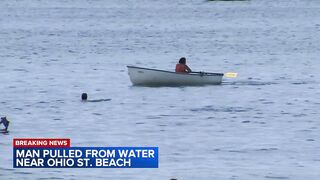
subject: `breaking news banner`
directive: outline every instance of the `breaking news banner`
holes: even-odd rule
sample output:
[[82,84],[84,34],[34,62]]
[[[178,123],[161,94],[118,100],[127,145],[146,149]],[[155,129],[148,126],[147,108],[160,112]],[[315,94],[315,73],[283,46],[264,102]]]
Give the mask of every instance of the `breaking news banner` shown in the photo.
[[49,138],[51,139],[37,138],[30,139],[22,138],[17,139],[13,139],[13,167],[16,168],[158,168],[158,147],[70,147],[70,139]]

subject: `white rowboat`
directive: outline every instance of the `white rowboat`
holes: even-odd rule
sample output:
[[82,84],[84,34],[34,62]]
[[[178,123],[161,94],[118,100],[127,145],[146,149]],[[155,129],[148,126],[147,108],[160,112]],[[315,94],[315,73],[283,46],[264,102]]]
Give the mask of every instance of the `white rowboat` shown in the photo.
[[142,86],[191,86],[212,85],[221,84],[223,75],[225,74],[221,73],[209,73],[205,72],[179,73],[169,71],[161,70],[146,68],[131,66],[127,66],[130,79],[133,85]]

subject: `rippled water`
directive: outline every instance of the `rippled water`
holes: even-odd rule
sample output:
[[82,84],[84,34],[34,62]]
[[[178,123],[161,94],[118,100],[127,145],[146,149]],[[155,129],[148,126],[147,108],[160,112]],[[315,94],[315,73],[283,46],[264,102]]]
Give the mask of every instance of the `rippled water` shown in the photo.
[[[0,2],[0,115],[9,117],[11,123],[8,134],[0,134],[0,179],[179,179],[320,179],[319,89],[320,0],[260,0],[225,2],[208,2],[200,0],[174,1],[133,0],[123,1],[63,0],[57,1],[32,0],[14,1],[5,0]],[[71,138],[72,146],[160,146],[160,169],[12,169],[12,141],[13,137],[58,137]],[[152,88],[131,86],[127,73],[126,65],[132,65],[169,70],[174,68],[176,62],[181,56],[185,56],[190,67],[194,70],[213,72],[238,72],[239,76],[235,79],[224,79],[222,85],[198,87],[170,87]],[[87,92],[92,102],[82,103],[80,97],[82,92]]]

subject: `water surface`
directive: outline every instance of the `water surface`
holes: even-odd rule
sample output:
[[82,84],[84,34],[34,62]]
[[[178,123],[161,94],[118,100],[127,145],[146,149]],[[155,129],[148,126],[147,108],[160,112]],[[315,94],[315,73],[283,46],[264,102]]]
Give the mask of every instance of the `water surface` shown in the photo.
[[[8,116],[11,122],[8,134],[0,134],[0,179],[171,179],[316,179],[320,177],[319,93],[320,0],[265,0],[210,2],[199,0],[175,1],[149,1],[145,0],[129,1],[94,1],[88,0],[70,1],[37,1],[33,0],[13,1],[0,1],[0,116]],[[16,137],[56,137],[71,138],[72,146],[158,146],[160,151],[159,169],[12,169],[12,139]],[[132,86],[127,73],[126,65],[132,65],[169,70],[173,70],[177,61],[181,56],[185,56],[190,67],[196,71],[223,72],[235,71],[240,75],[235,79],[224,79],[223,85],[198,87],[169,87],[153,88]],[[80,97],[82,92],[87,92],[91,100],[108,99],[112,100],[86,103],[81,102]]]

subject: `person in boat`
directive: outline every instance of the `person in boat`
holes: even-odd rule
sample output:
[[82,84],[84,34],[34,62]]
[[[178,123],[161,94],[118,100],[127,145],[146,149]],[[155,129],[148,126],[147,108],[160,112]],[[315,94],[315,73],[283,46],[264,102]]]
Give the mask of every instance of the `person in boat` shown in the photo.
[[2,130],[6,131],[8,130],[9,123],[10,123],[7,119],[6,117],[1,117],[0,125],[1,124],[3,124],[5,128],[5,129]]
[[182,73],[191,73],[192,71],[186,64],[186,59],[187,58],[184,57],[180,58],[178,65],[177,63],[176,66],[175,72]]

